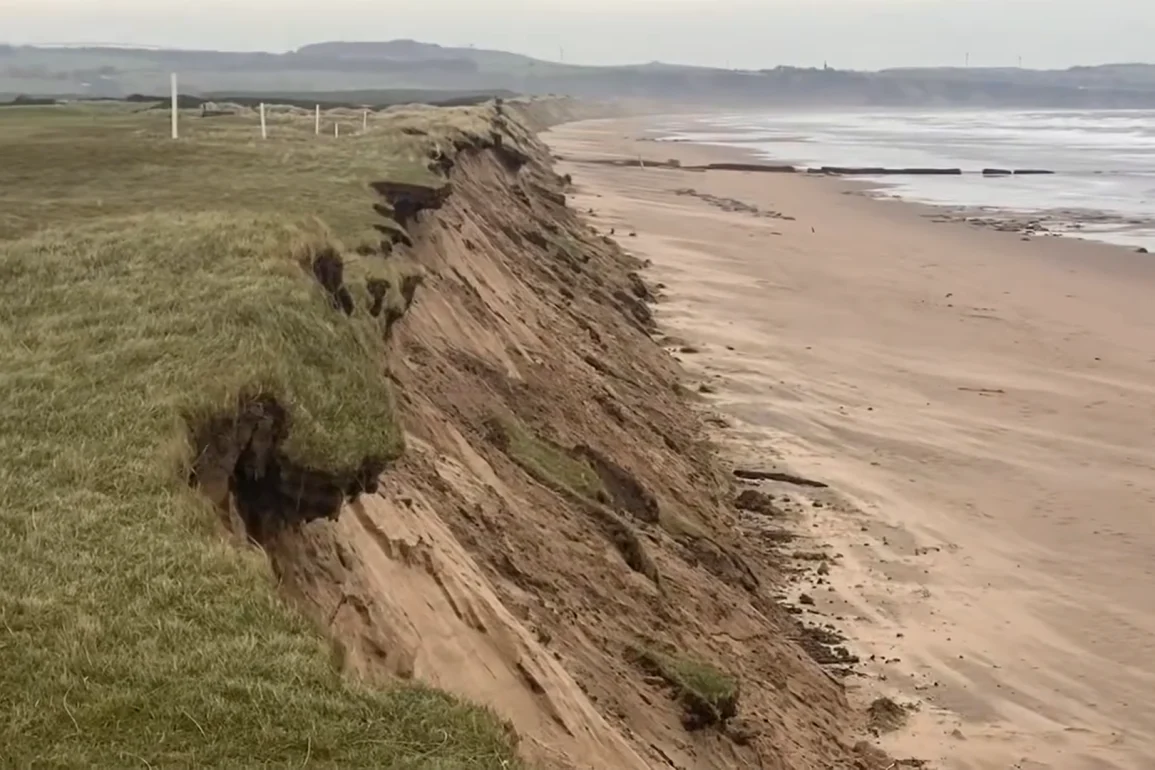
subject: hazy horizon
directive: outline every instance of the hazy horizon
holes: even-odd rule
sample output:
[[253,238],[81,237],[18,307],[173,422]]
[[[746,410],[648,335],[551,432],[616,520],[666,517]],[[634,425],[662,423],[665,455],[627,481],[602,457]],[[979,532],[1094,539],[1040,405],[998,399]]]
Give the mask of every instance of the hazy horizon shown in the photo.
[[17,44],[112,44],[204,49],[286,51],[311,43],[334,40],[384,40],[407,38],[444,45],[498,49],[577,64],[620,64],[650,61],[754,69],[782,64],[860,69],[913,66],[964,66],[980,67],[1019,66],[1042,69],[1151,60],[1150,40],[1155,37],[1155,5],[1148,0],[904,0],[606,0],[553,0],[547,5],[526,0],[493,0],[482,7],[466,0],[430,0],[415,7],[387,9],[369,0],[331,0],[322,4],[300,0],[154,0],[66,0],[4,0],[2,42]]

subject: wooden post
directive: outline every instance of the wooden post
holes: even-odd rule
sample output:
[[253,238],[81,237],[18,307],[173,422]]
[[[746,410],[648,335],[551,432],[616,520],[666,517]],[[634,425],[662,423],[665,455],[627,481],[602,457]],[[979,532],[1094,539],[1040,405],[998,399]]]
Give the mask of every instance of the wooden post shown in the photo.
[[368,122],[368,116],[369,112],[367,109],[363,111],[363,123],[362,132],[367,134]]
[[339,123],[335,122],[334,125],[334,135],[335,137],[339,137]]
[[265,103],[260,103],[260,123],[262,139],[267,139],[266,107]]
[[178,117],[178,111],[179,107],[178,100],[178,77],[176,73],[171,73],[171,136],[174,140],[179,138]]
[[315,110],[315,134],[318,135],[320,134],[321,120],[320,109],[319,105],[316,105]]

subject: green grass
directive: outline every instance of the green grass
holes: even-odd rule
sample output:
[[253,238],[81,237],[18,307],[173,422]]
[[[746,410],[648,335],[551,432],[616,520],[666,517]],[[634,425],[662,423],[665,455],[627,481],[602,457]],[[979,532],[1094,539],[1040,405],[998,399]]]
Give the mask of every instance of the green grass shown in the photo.
[[691,656],[668,654],[647,647],[633,650],[634,657],[644,669],[661,678],[674,688],[679,699],[683,703],[696,726],[703,726],[724,721],[736,713],[739,691],[738,680],[715,665]]
[[591,465],[579,456],[538,435],[528,426],[509,416],[492,416],[487,423],[490,439],[536,481],[574,503],[597,524],[598,528],[619,552],[630,568],[648,577],[657,584],[661,579],[656,566],[649,556],[636,530],[611,508],[612,502],[601,478]]
[[[335,111],[324,115],[322,136],[315,136],[313,115],[307,111],[279,109],[268,116],[270,140],[261,141],[256,113],[250,109],[238,116],[200,118],[194,109],[182,115],[180,141],[170,140],[167,112],[145,109],[147,105],[102,104],[59,107],[29,107],[0,109],[0,162],[4,183],[0,190],[0,241],[51,227],[141,211],[179,214],[200,210],[264,212],[284,217],[318,217],[349,246],[377,240],[367,183],[375,180],[432,181],[424,162],[431,144],[446,146],[460,135],[481,128],[480,109],[400,110],[371,115],[369,133],[359,135],[362,119],[357,111]],[[406,135],[401,128],[425,130],[429,135]],[[333,123],[341,123],[342,137],[333,137]]]
[[[249,141],[254,125],[241,119],[189,120],[188,139],[166,140],[164,118],[108,107],[0,110],[0,367],[0,765],[50,767],[289,767],[498,768],[516,765],[512,737],[493,713],[420,686],[378,691],[345,680],[332,664],[328,644],[307,620],[280,599],[264,554],[235,546],[221,536],[217,513],[186,481],[191,459],[189,427],[210,416],[233,413],[246,395],[271,394],[292,413],[285,451],[295,463],[335,473],[354,468],[366,457],[395,458],[403,447],[388,383],[380,318],[337,313],[298,261],[328,245],[343,253],[372,233],[372,179],[423,176],[424,142],[449,140],[478,117],[469,111],[401,114],[346,142],[311,136],[311,118],[278,118],[276,140]],[[403,136],[396,129],[413,123],[430,127],[429,137]],[[379,271],[361,266],[352,272],[367,277]]]
[[523,424],[512,418],[496,419],[507,442],[507,452],[515,462],[521,465],[532,475],[544,483],[563,488],[592,500],[604,497],[604,486],[596,471],[586,462],[575,457],[553,443],[539,437]]

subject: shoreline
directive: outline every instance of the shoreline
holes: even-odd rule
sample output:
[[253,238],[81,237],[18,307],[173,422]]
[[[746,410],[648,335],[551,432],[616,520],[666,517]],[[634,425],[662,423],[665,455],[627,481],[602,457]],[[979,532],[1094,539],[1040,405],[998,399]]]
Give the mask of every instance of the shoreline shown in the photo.
[[945,768],[1139,768],[1155,753],[1153,675],[1142,670],[1143,651],[1155,649],[1155,604],[1140,590],[1155,544],[1144,517],[1155,488],[1142,472],[1155,466],[1140,425],[1151,394],[1155,313],[1145,310],[1155,266],[1128,247],[1071,238],[1037,238],[946,220],[939,206],[867,198],[859,181],[799,174],[760,174],[598,165],[589,161],[612,156],[689,164],[748,160],[753,152],[717,146],[641,141],[645,120],[578,123],[544,135],[579,189],[574,203],[599,230],[612,226],[623,247],[652,261],[651,276],[666,286],[656,314],[664,332],[689,343],[673,348],[715,413],[721,446],[743,467],[781,466],[832,486],[820,491],[769,481],[755,488],[775,499],[793,522],[799,582],[788,592],[798,614],[835,627],[862,662],[845,685],[862,708],[881,695],[911,705],[906,728],[883,734],[878,743],[898,758],[915,757]]
[[[874,193],[885,193],[886,186],[856,177],[801,173],[785,174],[768,173],[767,176],[796,179],[801,184],[823,185],[840,195],[857,198],[877,217],[907,221],[913,216],[926,220],[941,218],[946,226],[974,232],[978,237],[1017,238],[1023,234],[1017,229],[1004,229],[998,226],[1001,221],[1022,222],[1024,227],[1041,217],[996,207],[957,206],[943,203],[932,203]],[[653,139],[652,117],[594,119],[567,125],[578,127],[612,127],[615,142],[609,152],[599,151],[596,156],[583,157],[582,162],[610,160],[634,161],[639,157],[653,169],[672,159],[678,160],[684,165],[707,165],[711,163],[744,163],[773,166],[774,162],[752,148],[693,142]],[[1038,242],[1046,246],[1054,257],[1064,261],[1094,258],[1103,269],[1122,275],[1155,275],[1155,266],[1144,253],[1133,246],[1060,233]],[[555,160],[570,161],[565,152],[555,153]],[[694,173],[720,173],[713,171],[699,170]]]
[[819,168],[833,169],[837,166],[809,164],[787,157],[780,157],[755,146],[789,142],[791,139],[728,139],[724,142],[714,140],[698,143],[693,138],[694,133],[711,134],[706,123],[696,129],[690,123],[705,116],[686,116],[687,124],[681,130],[647,128],[649,136],[639,137],[639,141],[715,148],[725,154],[740,153],[747,162],[771,166],[792,165],[800,175],[814,174],[842,179],[862,185],[862,193],[869,197],[932,207],[943,210],[954,221],[1033,236],[1061,237],[1114,245],[1142,253],[1146,250],[1155,251],[1155,217],[1145,217],[1102,209],[1068,206],[1021,207],[939,200],[926,196],[912,195],[910,191],[893,192],[903,180],[921,176],[947,176],[993,180],[1014,176],[1035,175],[1093,177],[1119,173],[1020,169],[1015,173],[986,174],[992,168],[908,169],[906,174],[900,169],[881,169],[881,176],[864,173],[819,173]]

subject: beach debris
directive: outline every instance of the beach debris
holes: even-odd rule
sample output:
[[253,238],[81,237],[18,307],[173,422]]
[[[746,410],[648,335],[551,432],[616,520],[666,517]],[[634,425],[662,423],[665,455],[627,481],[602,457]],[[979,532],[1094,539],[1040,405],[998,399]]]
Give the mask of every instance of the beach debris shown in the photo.
[[888,697],[883,696],[875,699],[869,706],[867,711],[870,730],[876,735],[893,732],[903,727],[908,719],[908,709]]
[[746,469],[733,469],[733,475],[737,478],[749,481],[759,481],[768,480],[815,488],[829,488],[828,484],[793,474],[784,472]]
[[962,168],[897,168],[875,167],[851,167],[823,166],[817,169],[810,169],[809,172],[831,175],[869,175],[873,176],[890,175],[962,175]]
[[[823,166],[807,169],[807,173],[846,176],[850,175],[859,176],[920,175],[942,175],[957,176],[965,173],[961,168],[927,167],[856,167]],[[1047,169],[1017,169],[985,168],[980,172],[984,176],[1037,175],[1055,175],[1055,171]]]
[[794,638],[808,656],[817,663],[824,666],[833,665],[844,666],[858,664],[860,660],[859,656],[854,655],[844,646],[846,639],[832,626],[807,626],[798,622]]
[[992,388],[970,387],[961,386],[957,388],[959,391],[976,393],[986,395],[1005,394],[1006,390],[999,388]]
[[[708,171],[712,170],[723,171],[764,172],[775,173],[793,173],[800,170],[796,167],[791,165],[773,164],[759,164],[724,162],[695,165],[684,165],[677,159],[668,159],[664,162],[649,160],[643,160],[640,156],[636,158],[594,159],[585,159],[579,162],[584,164],[608,166],[642,168],[680,169],[698,171]],[[667,141],[673,142],[683,140],[672,139]]]
[[794,220],[794,218],[780,212],[761,210],[756,206],[736,199],[719,197],[706,193],[702,193],[692,188],[681,188],[674,190],[674,194],[679,196],[694,197],[727,212],[733,212],[748,213],[761,218],[788,220]]
[[697,166],[685,167],[697,170],[719,170],[742,171],[764,172],[777,173],[794,173],[798,171],[798,168],[792,165],[759,164],[737,163],[724,163],[710,163],[703,166]]
[[771,497],[759,491],[750,489],[742,491],[736,498],[733,505],[738,509],[772,517],[782,517],[786,515],[773,501]]
[[792,558],[799,561],[818,562],[826,562],[830,561],[832,557],[828,554],[820,551],[796,551],[791,554]]

